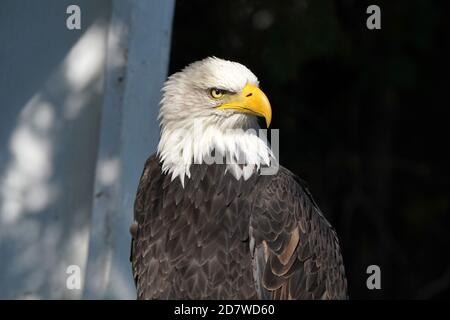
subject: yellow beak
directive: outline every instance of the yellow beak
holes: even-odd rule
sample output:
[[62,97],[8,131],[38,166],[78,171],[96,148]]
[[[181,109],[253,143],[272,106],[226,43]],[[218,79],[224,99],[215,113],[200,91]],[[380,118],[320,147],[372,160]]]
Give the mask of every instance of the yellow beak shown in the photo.
[[239,112],[245,113],[249,113],[257,116],[265,118],[267,127],[271,124],[272,112],[270,104],[268,99],[264,92],[256,86],[249,84],[247,84],[241,92],[237,94],[230,96],[228,101],[216,108],[219,109],[230,109],[235,110]]

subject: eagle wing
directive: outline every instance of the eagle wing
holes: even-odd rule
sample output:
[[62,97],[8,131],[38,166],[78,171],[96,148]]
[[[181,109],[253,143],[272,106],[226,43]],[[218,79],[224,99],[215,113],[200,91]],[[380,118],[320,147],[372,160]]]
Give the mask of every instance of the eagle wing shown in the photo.
[[[145,258],[150,249],[155,250],[161,250],[161,248],[150,248],[150,239],[147,237],[152,237],[149,222],[150,218],[147,214],[153,214],[154,210],[160,199],[156,195],[160,194],[154,191],[161,183],[161,176],[159,173],[161,169],[154,154],[146,162],[139,184],[134,204],[134,222],[129,229],[132,236],[130,259],[132,263],[132,268],[134,280],[137,287],[137,296],[141,298],[153,292],[145,292],[146,287],[138,286],[139,279],[145,279],[150,282],[153,278],[158,278],[159,284],[162,287],[164,280],[161,268],[158,268],[159,261]],[[162,246],[159,242],[155,243],[151,242],[152,246]]]
[[337,237],[335,231],[322,214],[305,185],[300,179],[281,166],[278,174],[267,178],[267,184],[262,192],[255,198],[250,223],[250,249],[252,253],[255,283],[256,290],[261,299],[347,299],[347,286],[343,262]]

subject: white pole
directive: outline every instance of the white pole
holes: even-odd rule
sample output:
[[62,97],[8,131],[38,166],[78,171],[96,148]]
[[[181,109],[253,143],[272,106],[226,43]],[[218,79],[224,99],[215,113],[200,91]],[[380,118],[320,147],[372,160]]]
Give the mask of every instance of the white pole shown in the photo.
[[166,77],[169,57],[171,29],[174,6],[174,0],[113,0],[108,39],[104,96],[99,147],[97,163],[88,258],[84,286],[84,299],[134,299],[136,296],[129,259],[131,237],[128,230],[133,218],[133,204],[139,178],[146,158],[155,151],[159,135],[159,129],[157,121],[161,87]]

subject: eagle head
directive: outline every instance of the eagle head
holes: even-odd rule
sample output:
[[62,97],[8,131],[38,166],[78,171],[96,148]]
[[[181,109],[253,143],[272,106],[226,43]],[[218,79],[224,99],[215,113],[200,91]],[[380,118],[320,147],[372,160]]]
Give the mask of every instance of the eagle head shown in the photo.
[[171,173],[173,179],[178,176],[184,185],[184,176],[190,177],[189,169],[192,164],[201,164],[207,162],[205,158],[225,159],[228,168],[238,180],[242,177],[246,179],[262,165],[269,165],[269,159],[272,155],[267,143],[258,137],[256,130],[259,129],[256,117],[263,117],[269,127],[272,116],[272,110],[268,99],[259,86],[258,79],[248,68],[241,64],[214,57],[210,57],[190,64],[181,71],[170,76],[164,85],[159,116],[161,131],[161,138],[158,147],[158,153],[163,166],[163,171]]

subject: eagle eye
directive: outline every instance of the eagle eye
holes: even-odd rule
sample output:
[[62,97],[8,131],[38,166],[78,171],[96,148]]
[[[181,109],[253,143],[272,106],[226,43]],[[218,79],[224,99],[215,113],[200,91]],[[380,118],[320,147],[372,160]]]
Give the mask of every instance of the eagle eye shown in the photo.
[[226,91],[221,89],[213,88],[209,90],[210,96],[214,99],[221,99],[225,95]]

